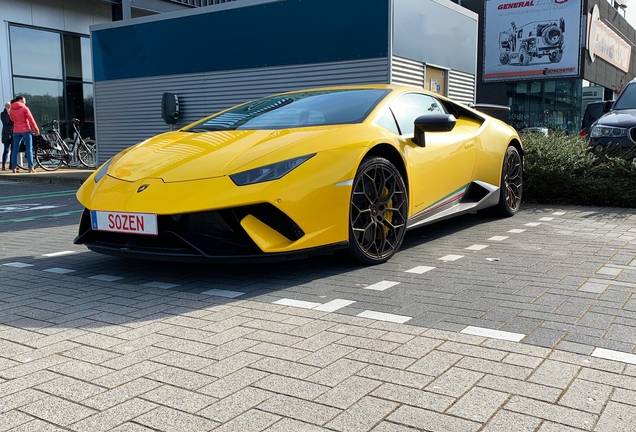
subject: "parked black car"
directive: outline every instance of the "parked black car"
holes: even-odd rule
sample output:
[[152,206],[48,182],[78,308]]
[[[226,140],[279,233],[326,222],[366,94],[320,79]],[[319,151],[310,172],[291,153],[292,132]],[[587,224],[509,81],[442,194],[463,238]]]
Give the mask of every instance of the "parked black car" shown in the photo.
[[591,102],[587,104],[585,112],[582,121],[581,131],[580,136],[589,136],[591,126],[604,114],[603,107],[606,101],[599,101],[597,102]]
[[614,101],[606,101],[602,104],[604,113],[590,128],[590,139],[596,150],[600,151],[606,149],[608,146],[624,148],[633,148],[636,144],[636,78],[628,84]]

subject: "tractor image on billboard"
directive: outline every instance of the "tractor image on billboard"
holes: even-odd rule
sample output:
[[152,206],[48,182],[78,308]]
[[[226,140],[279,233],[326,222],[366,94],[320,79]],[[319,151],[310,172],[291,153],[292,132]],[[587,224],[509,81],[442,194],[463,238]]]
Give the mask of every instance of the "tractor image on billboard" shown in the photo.
[[531,22],[518,27],[512,21],[510,29],[500,32],[499,37],[500,49],[499,60],[502,65],[512,64],[515,61],[524,66],[529,65],[533,58],[541,58],[547,55],[551,63],[557,63],[561,61],[563,54],[563,44],[565,28],[565,22],[563,18],[559,18],[558,22],[553,20]]

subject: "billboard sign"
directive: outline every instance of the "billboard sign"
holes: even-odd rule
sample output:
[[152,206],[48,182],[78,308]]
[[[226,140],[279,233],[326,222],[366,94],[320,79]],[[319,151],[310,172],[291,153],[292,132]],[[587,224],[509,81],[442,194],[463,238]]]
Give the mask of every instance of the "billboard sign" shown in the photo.
[[522,1],[500,0],[487,0],[485,4],[484,69],[483,80],[487,82],[526,79],[536,79],[575,76],[579,75],[581,12],[581,0],[526,0]]

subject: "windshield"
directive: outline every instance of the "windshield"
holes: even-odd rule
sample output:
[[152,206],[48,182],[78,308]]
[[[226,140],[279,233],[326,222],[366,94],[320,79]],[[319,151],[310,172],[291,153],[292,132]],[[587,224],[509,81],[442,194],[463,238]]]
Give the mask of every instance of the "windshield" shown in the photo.
[[183,130],[193,132],[200,132],[230,130],[282,129],[313,126],[360,123],[366,118],[371,111],[390,90],[378,89],[342,89],[344,90],[310,91],[269,97],[249,102],[215,116]]
[[630,83],[625,89],[613,105],[611,109],[615,110],[632,109],[636,109],[636,83]]

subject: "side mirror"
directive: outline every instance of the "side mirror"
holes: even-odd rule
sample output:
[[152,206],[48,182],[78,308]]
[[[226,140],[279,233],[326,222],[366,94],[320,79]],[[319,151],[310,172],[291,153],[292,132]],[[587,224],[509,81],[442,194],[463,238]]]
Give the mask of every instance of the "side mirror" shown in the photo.
[[164,92],[162,96],[162,104],[161,109],[162,117],[165,123],[171,125],[176,124],[180,116],[178,98],[176,94],[168,92]]
[[603,102],[602,111],[605,113],[609,112],[612,108],[614,101],[605,101]]
[[452,114],[431,114],[421,116],[415,119],[414,124],[414,136],[413,140],[418,146],[425,147],[425,132],[447,132],[452,130],[456,124],[457,120]]

